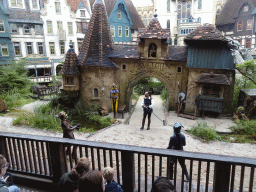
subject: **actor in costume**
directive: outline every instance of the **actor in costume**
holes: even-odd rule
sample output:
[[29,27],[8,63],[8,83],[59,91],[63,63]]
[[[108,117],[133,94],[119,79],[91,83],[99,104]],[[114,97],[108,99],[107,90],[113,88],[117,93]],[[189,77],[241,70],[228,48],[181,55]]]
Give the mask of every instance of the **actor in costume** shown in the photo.
[[154,100],[153,99],[148,92],[145,92],[145,97],[142,102],[141,105],[143,108],[144,114],[143,112],[142,127],[139,129],[143,130],[144,128],[146,118],[148,115],[148,123],[147,130],[151,129],[150,128],[151,119],[151,115],[153,111]]
[[113,82],[112,90],[110,92],[110,97],[112,100],[112,110],[114,113],[114,118],[116,118],[116,114],[118,107],[118,97],[119,91],[118,91],[116,86]]
[[[70,125],[67,119],[68,116],[67,115],[64,111],[60,112],[58,115],[54,116],[60,118],[61,122],[61,126],[63,130],[63,138],[75,139],[73,132],[75,129],[79,129],[81,126],[81,124],[77,124],[76,126],[70,126]],[[72,154],[72,158],[75,159],[76,157],[76,148],[78,147],[74,146]],[[68,152],[70,149],[70,145],[68,148]]]
[[[173,127],[174,131],[173,137],[172,135],[170,138],[169,145],[167,149],[180,150],[184,151],[183,150],[183,146],[187,145],[186,144],[186,141],[185,136],[181,133],[181,129],[183,126],[179,123],[175,123]],[[181,157],[177,158],[175,157],[171,157],[170,160],[170,178],[172,181],[173,177],[173,165],[178,162],[176,161],[178,160],[183,170],[185,175],[186,175],[187,180],[189,180],[189,177],[187,169],[185,163],[185,159]]]

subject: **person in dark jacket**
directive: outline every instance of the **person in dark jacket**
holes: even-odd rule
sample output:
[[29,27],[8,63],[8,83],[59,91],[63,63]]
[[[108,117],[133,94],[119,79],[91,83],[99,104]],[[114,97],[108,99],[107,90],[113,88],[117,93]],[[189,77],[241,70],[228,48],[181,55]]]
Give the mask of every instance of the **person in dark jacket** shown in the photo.
[[4,156],[0,154],[0,192],[19,192],[19,186],[18,188],[15,184],[14,186],[12,176],[11,174],[7,172],[8,166],[8,164],[5,157]]
[[[181,133],[181,129],[183,126],[179,123],[175,123],[173,127],[174,131],[174,132],[173,136],[170,137],[169,146],[168,145],[167,149],[179,150],[183,150],[183,146],[187,145],[186,144],[186,141],[185,136]],[[185,159],[180,157],[181,158],[171,157],[170,160],[170,179],[173,179],[173,166],[177,161],[178,160],[183,170],[185,175],[186,175],[187,180],[189,180],[189,177],[187,169],[185,163]]]
[[58,192],[64,192],[62,191],[68,192],[72,192],[78,189],[78,182],[80,177],[81,177],[91,169],[90,163],[88,159],[89,158],[83,157],[81,158],[80,158],[75,168],[69,173],[65,173],[61,178],[58,184],[57,189]]
[[122,188],[121,188],[119,184],[114,181],[114,169],[110,167],[106,167],[105,169],[104,167],[103,174],[104,179],[108,182],[107,183],[105,186],[105,192],[123,192]]
[[144,128],[146,118],[148,115],[148,125],[147,130],[151,129],[150,128],[151,120],[151,115],[153,111],[154,101],[153,99],[148,92],[145,92],[145,97],[142,102],[141,105],[143,108],[143,110],[144,114],[143,112],[142,127],[139,129],[141,130],[145,129]]
[[[75,139],[73,131],[76,129],[78,129],[82,126],[79,124],[78,124],[75,126],[70,126],[70,125],[67,119],[68,116],[67,115],[64,111],[60,112],[58,115],[54,116],[60,118],[61,122],[61,126],[63,130],[63,138]],[[72,159],[75,159],[76,157],[76,150],[77,148],[78,147],[74,146],[72,154]],[[66,150],[69,151],[70,149],[70,145],[69,148]]]
[[152,187],[151,192],[176,192],[175,188],[171,182],[167,177],[163,177],[161,176],[157,178],[152,185]]

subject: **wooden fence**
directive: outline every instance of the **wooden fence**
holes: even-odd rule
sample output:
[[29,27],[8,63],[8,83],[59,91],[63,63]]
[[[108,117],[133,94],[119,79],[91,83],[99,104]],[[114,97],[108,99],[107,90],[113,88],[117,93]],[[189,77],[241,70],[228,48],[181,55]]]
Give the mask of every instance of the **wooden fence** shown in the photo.
[[125,192],[139,191],[150,191],[152,183],[158,176],[165,176],[169,177],[169,166],[168,161],[169,157],[184,158],[190,175],[189,183],[184,182],[184,174],[179,165],[174,165],[174,178],[173,182],[178,191],[212,191],[219,192],[240,191],[238,192],[246,191],[251,192],[256,191],[255,177],[256,159],[207,154],[179,151],[153,148],[139,147],[135,146],[78,140],[39,136],[8,133],[0,132],[0,153],[7,157],[10,166],[9,171],[13,173],[17,173],[26,176],[26,175],[50,180],[54,183],[58,182],[62,174],[70,170],[76,163],[71,160],[71,151],[70,147],[76,146],[77,154],[77,158],[85,156],[88,157],[92,164],[92,169],[102,170],[105,166],[110,166],[114,168],[116,172],[116,181],[121,184]]

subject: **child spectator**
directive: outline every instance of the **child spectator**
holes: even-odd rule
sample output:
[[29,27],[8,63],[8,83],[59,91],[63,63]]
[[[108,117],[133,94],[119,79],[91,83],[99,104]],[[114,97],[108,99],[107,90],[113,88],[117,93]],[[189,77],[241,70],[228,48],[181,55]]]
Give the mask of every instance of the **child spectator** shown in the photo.
[[164,177],[158,177],[154,182],[152,186],[151,192],[176,192],[176,191],[173,185],[168,178]]
[[101,172],[97,170],[92,170],[88,172],[79,179],[79,183],[78,186],[79,192],[104,192],[104,180],[103,176]]
[[104,168],[103,172],[103,176],[107,182],[107,184],[105,186],[105,192],[123,192],[122,188],[114,181],[114,169],[110,167],[105,167],[107,168]]
[[17,186],[13,185],[12,176],[11,174],[7,172],[8,166],[8,164],[5,157],[4,156],[0,154],[0,192],[19,192],[19,188]]

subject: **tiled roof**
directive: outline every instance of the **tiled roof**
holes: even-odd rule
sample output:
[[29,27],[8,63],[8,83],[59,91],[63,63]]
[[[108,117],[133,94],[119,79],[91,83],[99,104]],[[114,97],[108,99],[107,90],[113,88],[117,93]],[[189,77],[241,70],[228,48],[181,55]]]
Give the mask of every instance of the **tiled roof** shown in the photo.
[[225,38],[220,31],[213,26],[214,25],[209,24],[205,24],[201,26],[200,26],[195,29],[190,33],[186,36],[185,41],[185,42],[191,40],[224,40]]
[[91,19],[89,25],[89,27],[85,35],[82,46],[81,51],[78,57],[78,65],[83,66],[106,67],[112,67],[112,68],[116,67],[115,63],[111,60],[108,57],[108,53],[109,54],[112,48],[112,38],[110,32],[108,20],[105,7],[101,0],[96,0],[92,13]]
[[[125,0],[126,5],[128,9],[133,24],[131,28],[133,29],[144,28],[144,25],[138,13],[131,0]],[[117,0],[104,0],[108,17],[109,17],[111,13],[117,2]],[[92,8],[95,1],[96,0],[90,0],[91,8]]]
[[168,60],[174,60],[183,61],[187,61],[187,55],[188,51],[187,50],[187,46],[170,46],[168,49],[168,53],[166,55],[165,59]]
[[170,31],[162,28],[160,24],[160,23],[156,17],[152,19],[146,29],[139,29],[139,32],[138,37],[141,38],[146,38],[163,39],[168,39],[170,36]]
[[139,59],[138,46],[136,45],[113,45],[113,49],[108,56],[111,58],[130,58]]
[[65,75],[76,75],[80,74],[77,64],[78,62],[77,56],[74,50],[75,49],[69,49],[69,50],[66,55],[65,61],[63,67],[59,73]]
[[[75,12],[76,12],[81,2],[81,0],[66,0],[68,5],[70,6],[72,11]],[[89,11],[89,2],[88,1],[90,0],[82,0],[87,10]]]
[[239,11],[242,5],[247,2],[251,5],[252,9],[251,11],[253,11],[256,5],[256,0],[228,0],[221,11],[217,18],[216,23],[216,25],[223,25],[228,24],[235,23],[235,18],[239,17],[238,16]]
[[214,84],[225,85],[229,85],[231,84],[229,80],[226,75],[222,74],[207,73],[204,73],[200,74],[198,78],[195,81],[195,82],[209,84]]

